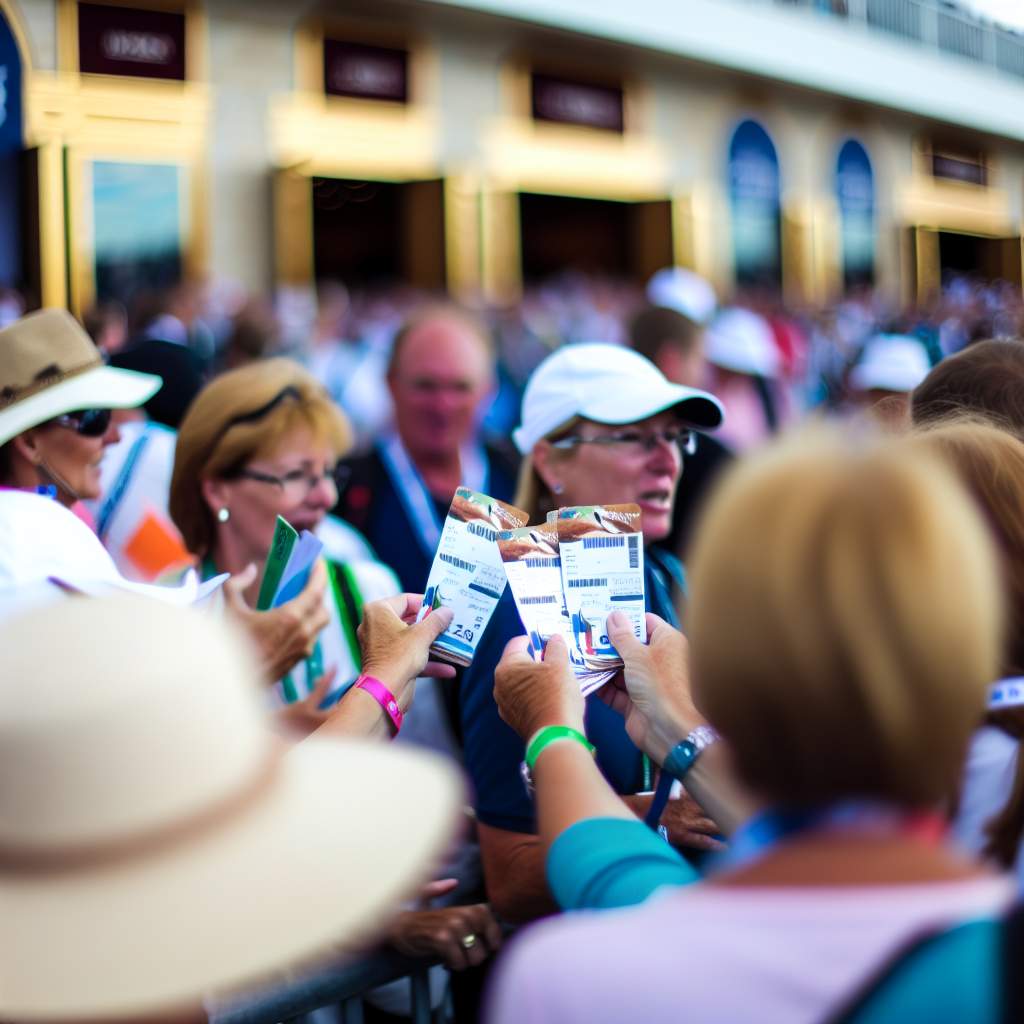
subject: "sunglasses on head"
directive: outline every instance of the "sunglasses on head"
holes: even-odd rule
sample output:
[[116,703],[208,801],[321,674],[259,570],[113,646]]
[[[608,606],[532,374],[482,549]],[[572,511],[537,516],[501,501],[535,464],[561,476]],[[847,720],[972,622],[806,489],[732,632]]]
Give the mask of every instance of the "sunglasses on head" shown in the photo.
[[67,413],[55,418],[53,422],[59,426],[73,430],[81,436],[90,437],[99,437],[105,434],[110,424],[112,414],[110,408],[97,409],[79,410]]

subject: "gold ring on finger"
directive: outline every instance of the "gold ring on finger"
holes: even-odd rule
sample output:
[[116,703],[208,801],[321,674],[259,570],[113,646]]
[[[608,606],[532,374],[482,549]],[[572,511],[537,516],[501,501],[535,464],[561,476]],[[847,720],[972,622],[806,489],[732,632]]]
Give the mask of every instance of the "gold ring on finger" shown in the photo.
[[461,940],[461,944],[465,950],[469,950],[476,944],[477,938],[475,934],[470,933],[464,936]]

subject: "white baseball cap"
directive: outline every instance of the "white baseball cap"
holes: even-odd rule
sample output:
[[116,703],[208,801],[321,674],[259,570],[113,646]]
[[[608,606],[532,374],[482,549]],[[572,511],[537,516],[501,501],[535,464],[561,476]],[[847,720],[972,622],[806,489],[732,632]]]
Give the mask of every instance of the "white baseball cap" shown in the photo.
[[708,361],[723,368],[736,372],[773,378],[779,374],[781,358],[770,327],[765,318],[749,310],[738,308],[731,308],[720,313],[708,329],[705,336],[705,353]]
[[629,349],[613,344],[584,343],[565,346],[546,358],[534,371],[527,384],[522,403],[521,424],[513,432],[513,438],[520,453],[527,455],[536,443],[577,416],[603,424],[625,424],[637,422],[669,409],[675,410],[685,424],[704,430],[717,428],[723,420],[724,410],[718,399],[709,393],[670,382],[648,359]]
[[92,596],[129,592],[158,599],[166,603],[185,605],[203,600],[228,577],[224,575],[200,586],[194,573],[190,572],[179,586],[163,586],[139,583],[124,578],[97,536],[79,517],[51,498],[26,491],[0,490],[0,619],[29,607],[59,598],[63,592],[75,592]]
[[717,301],[714,289],[708,281],[691,271],[678,267],[666,267],[655,273],[647,284],[646,293],[648,300],[652,305],[673,309],[699,324],[706,324],[715,312]]
[[850,372],[849,383],[851,388],[858,391],[881,390],[893,392],[909,392],[915,389],[930,371],[930,362],[923,346],[919,340],[911,336],[879,334],[869,339],[859,361]]

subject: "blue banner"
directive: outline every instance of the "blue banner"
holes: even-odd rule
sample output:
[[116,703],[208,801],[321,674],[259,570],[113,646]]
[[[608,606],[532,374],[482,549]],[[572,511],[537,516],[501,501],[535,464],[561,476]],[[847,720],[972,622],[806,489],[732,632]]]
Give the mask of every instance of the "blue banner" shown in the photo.
[[0,13],[0,156],[22,149],[22,73],[20,57],[16,41],[5,18]]

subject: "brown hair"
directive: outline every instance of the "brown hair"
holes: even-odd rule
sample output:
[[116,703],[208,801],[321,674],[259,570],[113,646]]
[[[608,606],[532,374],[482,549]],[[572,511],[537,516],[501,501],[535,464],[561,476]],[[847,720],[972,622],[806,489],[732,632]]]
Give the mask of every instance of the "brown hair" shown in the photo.
[[[1002,675],[1024,675],[1024,493],[1024,443],[1005,431],[985,422],[960,420],[922,429],[908,439],[909,444],[934,452],[946,461],[968,489],[987,521],[999,549],[999,563],[1008,604],[1008,630],[1002,668]],[[1015,862],[1021,837],[1024,832],[1024,758],[1018,756],[1011,795],[1002,810],[985,825],[988,838],[984,854],[1009,869]],[[1024,710],[1012,708],[988,713],[986,720],[1018,741],[1024,736]]]
[[293,360],[279,358],[262,361],[224,373],[207,384],[191,404],[181,424],[176,447],[170,495],[170,512],[190,551],[204,557],[209,551],[214,535],[213,516],[202,494],[201,483],[204,479],[226,478],[253,458],[270,453],[296,427],[308,428],[318,442],[326,441],[339,458],[351,448],[352,434],[347,420],[315,378]]
[[958,781],[967,744],[998,663],[1001,617],[994,553],[980,516],[956,480],[938,462],[906,448],[873,441],[857,443],[820,429],[785,440],[729,470],[704,512],[690,564],[689,637],[695,701],[730,742],[739,776],[756,793],[788,806],[817,805],[850,798],[877,798],[908,807],[930,806],[947,797]]
[[954,416],[972,413],[983,416],[1012,432],[1024,437],[1024,343],[1018,340],[989,340],[975,343],[959,353],[944,360],[934,367],[911,394],[911,418],[915,425],[930,424]]
[[657,365],[657,358],[664,345],[671,342],[687,354],[692,351],[699,341],[701,330],[700,326],[681,313],[669,308],[651,306],[643,309],[633,317],[629,325],[628,334],[633,349]]

